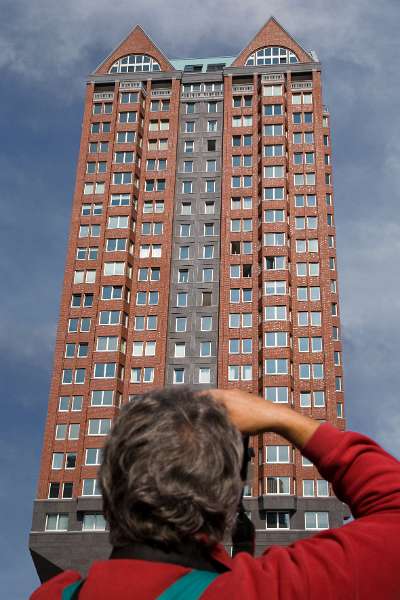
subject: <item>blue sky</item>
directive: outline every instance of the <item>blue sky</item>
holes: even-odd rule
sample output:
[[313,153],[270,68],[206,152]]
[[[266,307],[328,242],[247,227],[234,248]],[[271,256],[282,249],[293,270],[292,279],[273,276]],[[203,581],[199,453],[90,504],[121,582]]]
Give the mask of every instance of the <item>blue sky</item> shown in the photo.
[[2,140],[0,156],[1,245],[0,270],[3,293],[0,320],[1,373],[3,416],[0,426],[0,449],[1,477],[0,596],[23,600],[38,582],[26,547],[37,480],[62,280],[81,125],[85,77],[138,22],[170,57],[187,56],[236,55],[272,13],[305,48],[316,50],[323,64],[325,101],[331,112],[338,260],[344,351],[346,406],[349,427],[367,433],[400,458],[399,372],[400,306],[399,258],[400,253],[399,192],[400,163],[399,110],[400,86],[398,74],[400,54],[398,27],[400,12],[399,0],[352,0],[302,0],[279,0],[213,1],[153,0],[140,6],[129,1],[73,0],[62,4],[51,0],[19,1],[3,0],[0,28],[0,64],[2,85],[0,119]]

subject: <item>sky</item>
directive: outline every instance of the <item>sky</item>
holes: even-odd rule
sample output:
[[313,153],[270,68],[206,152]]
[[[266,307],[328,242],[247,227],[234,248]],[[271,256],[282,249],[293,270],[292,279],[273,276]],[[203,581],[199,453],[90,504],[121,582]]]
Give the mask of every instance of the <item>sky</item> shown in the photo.
[[0,279],[3,290],[10,285],[16,295],[3,294],[0,315],[0,371],[2,414],[0,425],[0,596],[24,600],[38,583],[28,551],[28,535],[38,474],[49,387],[82,118],[85,79],[138,22],[169,57],[237,55],[272,14],[307,49],[315,49],[323,65],[324,100],[331,112],[334,181],[346,403],[348,428],[367,433],[400,459],[400,417],[398,391],[400,387],[400,282],[398,261],[400,257],[399,187],[400,167],[399,103],[400,93],[399,65],[400,41],[397,29],[400,16],[399,0],[282,0],[201,0],[149,0],[141,4],[120,0],[71,0],[62,3],[51,0],[3,0],[0,27],[1,108],[0,131],[3,142],[0,149]]

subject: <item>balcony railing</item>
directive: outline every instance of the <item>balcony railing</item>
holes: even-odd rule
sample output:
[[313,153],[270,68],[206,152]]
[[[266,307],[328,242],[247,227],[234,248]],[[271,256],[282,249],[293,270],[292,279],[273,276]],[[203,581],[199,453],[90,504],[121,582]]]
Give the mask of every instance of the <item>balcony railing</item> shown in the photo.
[[170,97],[171,95],[171,90],[169,89],[155,89],[151,91],[151,96],[154,97]]
[[113,101],[114,97],[114,92],[95,92],[93,96],[93,100],[96,101],[107,101],[105,100]]
[[194,92],[182,92],[181,94],[181,98],[184,99],[207,98],[222,98],[223,96],[223,92],[221,91],[198,91]]
[[253,93],[254,89],[254,88],[253,84],[234,84],[232,87],[233,92],[240,92]]
[[307,90],[312,89],[313,86],[312,81],[304,81],[302,82],[295,82],[291,83],[291,89],[294,90]]

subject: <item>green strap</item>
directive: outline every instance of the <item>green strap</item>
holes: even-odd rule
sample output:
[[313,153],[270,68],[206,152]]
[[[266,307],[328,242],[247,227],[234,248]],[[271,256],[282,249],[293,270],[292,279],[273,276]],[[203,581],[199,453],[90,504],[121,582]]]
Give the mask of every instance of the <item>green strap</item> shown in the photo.
[[[187,574],[180,578],[164,591],[156,600],[199,600],[203,593],[212,582],[218,577],[218,573],[196,570],[192,570]],[[83,584],[85,580],[81,579],[67,586],[62,593],[62,600],[73,600],[76,593]]]
[[67,586],[62,592],[62,596],[61,600],[71,600],[73,599],[75,594],[79,588],[83,585],[84,581],[85,580],[81,579]]
[[209,585],[217,578],[219,574],[213,572],[196,570],[192,570],[187,574],[179,579],[162,593],[156,600],[198,600]]

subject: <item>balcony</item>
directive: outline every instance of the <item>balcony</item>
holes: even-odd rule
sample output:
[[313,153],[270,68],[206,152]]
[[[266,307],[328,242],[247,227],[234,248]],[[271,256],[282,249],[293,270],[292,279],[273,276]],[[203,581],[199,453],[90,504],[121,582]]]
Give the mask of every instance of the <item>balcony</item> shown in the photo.
[[313,85],[312,81],[302,81],[300,82],[295,82],[291,83],[291,89],[294,90],[311,90],[313,86]]
[[95,92],[93,96],[93,100],[96,101],[113,101],[114,97],[114,92]]
[[232,87],[232,91],[235,93],[249,93],[253,94],[254,88],[253,84],[234,84]]

